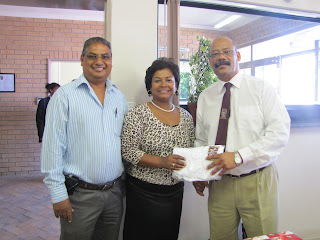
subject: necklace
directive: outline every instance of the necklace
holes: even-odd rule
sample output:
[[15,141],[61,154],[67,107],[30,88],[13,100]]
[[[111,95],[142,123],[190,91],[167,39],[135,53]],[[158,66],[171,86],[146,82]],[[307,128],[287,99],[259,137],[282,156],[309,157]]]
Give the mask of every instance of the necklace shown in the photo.
[[175,107],[175,106],[174,104],[171,110],[166,110],[162,108],[157,105],[151,100],[151,103],[157,108],[165,112],[170,112],[174,111]]

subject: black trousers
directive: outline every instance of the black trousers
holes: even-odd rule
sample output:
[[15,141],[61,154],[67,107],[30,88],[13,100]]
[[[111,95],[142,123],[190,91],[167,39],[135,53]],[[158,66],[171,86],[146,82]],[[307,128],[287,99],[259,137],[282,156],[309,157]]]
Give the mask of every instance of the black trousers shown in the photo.
[[181,215],[184,183],[182,182],[172,186],[167,186],[148,183],[140,180],[129,175],[128,174],[126,184],[127,188],[126,201],[126,212],[124,225],[123,240],[130,240],[177,240],[179,235],[180,219]]

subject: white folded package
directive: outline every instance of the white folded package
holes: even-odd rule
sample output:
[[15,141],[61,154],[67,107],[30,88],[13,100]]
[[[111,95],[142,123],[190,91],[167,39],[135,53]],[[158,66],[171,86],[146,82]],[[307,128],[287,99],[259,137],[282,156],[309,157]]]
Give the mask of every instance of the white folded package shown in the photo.
[[183,169],[179,170],[174,170],[172,174],[173,178],[180,180],[191,181],[189,182],[196,181],[221,180],[221,176],[218,176],[221,170],[213,175],[209,174],[214,170],[215,167],[209,170],[205,169],[212,161],[204,159],[209,155],[212,155],[218,153],[223,153],[224,149],[224,145],[216,145],[214,146],[207,146],[187,148],[179,148],[177,147],[173,149],[173,154],[177,154],[186,158],[186,165]]

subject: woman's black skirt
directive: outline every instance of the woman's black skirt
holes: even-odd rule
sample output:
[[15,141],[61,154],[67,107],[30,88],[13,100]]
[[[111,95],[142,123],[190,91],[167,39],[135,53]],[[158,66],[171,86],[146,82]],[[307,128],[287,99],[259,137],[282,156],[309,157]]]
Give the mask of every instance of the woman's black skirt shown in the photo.
[[147,182],[142,181],[127,174],[126,185],[126,210],[124,226],[123,239],[128,240],[177,240],[179,232],[181,212],[182,208],[183,190],[184,183],[182,182],[172,186],[152,184]]

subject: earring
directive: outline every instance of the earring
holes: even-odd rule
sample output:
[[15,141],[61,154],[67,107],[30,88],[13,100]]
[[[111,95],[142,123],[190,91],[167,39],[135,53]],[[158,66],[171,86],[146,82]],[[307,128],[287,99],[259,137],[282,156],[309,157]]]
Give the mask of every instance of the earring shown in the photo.
[[153,96],[152,95],[151,90],[148,90],[147,92],[149,97]]
[[179,93],[178,90],[176,90],[175,95],[177,95],[178,97]]

